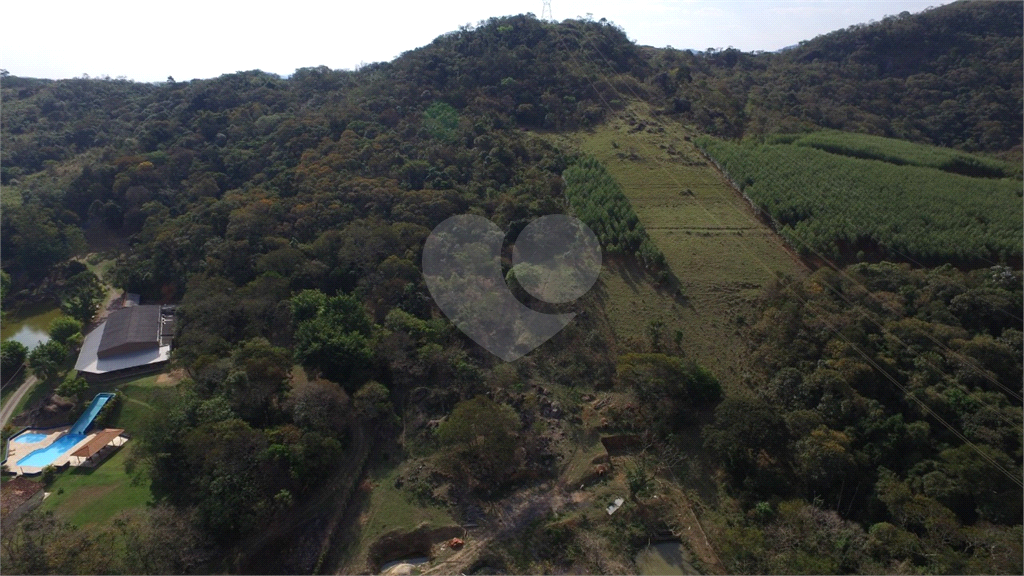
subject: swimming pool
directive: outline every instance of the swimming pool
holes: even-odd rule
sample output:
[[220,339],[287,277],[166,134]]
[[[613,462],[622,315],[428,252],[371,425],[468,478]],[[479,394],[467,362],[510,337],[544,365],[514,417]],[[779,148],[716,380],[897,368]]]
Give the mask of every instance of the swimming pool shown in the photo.
[[69,433],[55,441],[47,447],[35,450],[17,462],[17,466],[44,467],[50,464],[82,440],[86,438],[86,435]]
[[48,437],[48,434],[38,433],[24,433],[12,439],[13,442],[24,443],[34,443],[39,442],[43,440]]

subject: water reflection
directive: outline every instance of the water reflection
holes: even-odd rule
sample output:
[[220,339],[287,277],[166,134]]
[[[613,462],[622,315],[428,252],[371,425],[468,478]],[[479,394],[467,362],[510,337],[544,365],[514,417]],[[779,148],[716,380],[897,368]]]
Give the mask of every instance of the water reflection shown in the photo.
[[49,303],[39,304],[40,305],[27,306],[15,311],[5,311],[0,327],[0,339],[18,341],[30,349],[49,339],[48,332],[50,323],[56,318],[62,315],[61,310]]

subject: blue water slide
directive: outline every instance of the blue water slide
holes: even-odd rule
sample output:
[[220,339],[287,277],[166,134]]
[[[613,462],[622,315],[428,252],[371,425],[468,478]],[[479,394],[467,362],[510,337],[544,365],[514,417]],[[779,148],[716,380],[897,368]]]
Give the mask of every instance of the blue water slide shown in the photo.
[[101,393],[96,396],[85,411],[76,422],[69,431],[68,434],[84,434],[102,408],[115,394],[109,393]]

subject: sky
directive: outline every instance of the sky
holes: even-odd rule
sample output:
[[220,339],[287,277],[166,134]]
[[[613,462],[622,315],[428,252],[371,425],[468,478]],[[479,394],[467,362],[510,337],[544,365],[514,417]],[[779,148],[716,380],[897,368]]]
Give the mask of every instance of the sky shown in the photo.
[[[50,0],[43,2],[6,2],[2,13],[4,25],[0,31],[0,67],[14,75],[52,79],[104,75],[146,82],[163,81],[170,75],[179,81],[255,69],[287,76],[297,68],[324,65],[334,69],[353,69],[367,63],[390,60],[404,52],[428,44],[437,36],[492,17],[531,12],[540,17],[543,0],[421,1],[371,0],[362,1],[296,0],[272,2],[235,2],[180,0],[173,2]],[[907,11],[913,13],[950,1],[946,0],[550,0],[555,20],[579,17],[605,18],[623,28],[630,39],[641,45],[698,49],[734,47],[746,51],[773,51],[828,32]]]

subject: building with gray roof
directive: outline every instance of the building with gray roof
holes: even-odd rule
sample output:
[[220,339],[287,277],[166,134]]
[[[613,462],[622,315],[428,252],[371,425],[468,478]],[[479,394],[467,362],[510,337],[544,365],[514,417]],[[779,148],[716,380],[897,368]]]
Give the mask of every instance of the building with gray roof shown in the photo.
[[169,360],[171,333],[173,329],[173,313],[164,314],[160,305],[135,305],[116,310],[110,313],[107,319],[85,337],[74,369],[91,379],[101,379],[158,369]]

